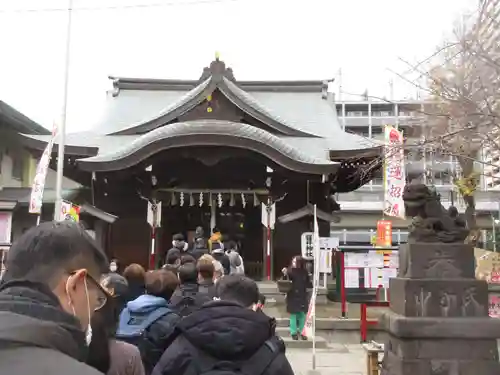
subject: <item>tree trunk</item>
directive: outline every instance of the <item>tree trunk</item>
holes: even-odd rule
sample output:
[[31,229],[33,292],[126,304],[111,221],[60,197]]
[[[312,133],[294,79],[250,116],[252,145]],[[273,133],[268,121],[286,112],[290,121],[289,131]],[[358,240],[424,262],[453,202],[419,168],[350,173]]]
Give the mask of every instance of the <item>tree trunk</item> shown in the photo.
[[[466,223],[469,230],[469,235],[465,241],[476,246],[477,242],[478,242],[480,233],[478,229],[476,217],[475,198],[475,189],[473,189],[471,193],[460,190],[462,196],[466,205],[465,216]],[[471,178],[474,174],[474,162],[473,158],[466,158],[458,157],[458,159],[462,172],[464,178]]]

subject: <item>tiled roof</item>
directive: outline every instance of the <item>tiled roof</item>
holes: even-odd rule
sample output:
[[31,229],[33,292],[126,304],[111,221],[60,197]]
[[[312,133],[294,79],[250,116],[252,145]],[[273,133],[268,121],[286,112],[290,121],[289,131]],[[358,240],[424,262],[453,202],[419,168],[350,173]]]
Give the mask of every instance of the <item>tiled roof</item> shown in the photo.
[[[97,166],[109,163],[126,163],[125,167],[131,166],[155,153],[173,146],[186,144],[191,145],[219,145],[227,144],[229,139],[231,145],[235,147],[244,147],[262,153],[279,164],[296,163],[299,170],[302,166],[305,170],[309,167],[317,173],[321,170],[326,174],[328,170],[333,171],[337,164],[329,160],[326,154],[323,158],[313,154],[306,153],[291,145],[285,140],[262,129],[246,124],[212,120],[200,120],[189,122],[172,124],[159,128],[140,136],[130,143],[126,143],[112,151],[92,157],[79,160],[80,166],[85,169],[94,170],[102,170]],[[193,144],[192,138],[197,139]]]

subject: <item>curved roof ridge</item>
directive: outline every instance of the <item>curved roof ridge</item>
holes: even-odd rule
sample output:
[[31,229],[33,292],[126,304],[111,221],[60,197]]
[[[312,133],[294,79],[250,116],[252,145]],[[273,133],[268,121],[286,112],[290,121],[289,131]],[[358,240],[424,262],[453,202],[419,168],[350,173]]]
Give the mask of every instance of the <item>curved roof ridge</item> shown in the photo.
[[[288,163],[281,160],[284,158],[291,162],[297,170],[305,170],[310,169],[316,171],[312,173],[328,173],[337,163],[326,158],[320,158],[306,153],[289,144],[284,140],[265,130],[246,124],[216,120],[199,120],[180,123],[175,123],[168,126],[155,129],[141,136],[137,139],[114,151],[84,159],[77,160],[82,166],[86,165],[110,163],[130,159],[128,166],[134,165],[156,153],[164,149],[179,147],[178,143],[167,147],[158,145],[155,149],[154,145],[164,140],[175,138],[196,138],[196,145],[206,145],[227,144],[223,139],[228,136],[234,141],[228,146],[239,147],[236,141],[241,143],[246,141],[250,144],[249,148],[259,152],[277,163],[287,167]],[[142,151],[143,155],[133,157]],[[219,141],[212,141],[211,137]],[[147,151],[148,146],[151,150]]]
[[[229,93],[224,90],[226,88],[242,102],[244,106],[248,106],[254,109],[266,118],[258,119],[266,123],[268,119],[272,123],[268,123],[268,125],[274,128],[279,127],[288,127],[293,133],[283,132],[287,135],[317,137],[317,135],[306,132],[302,130],[297,126],[290,123],[276,114],[269,110],[250,94],[239,87],[236,84],[225,77],[222,77],[223,86],[220,88],[224,95],[236,105],[246,112],[249,112],[247,108],[242,108]],[[249,113],[250,115],[257,115],[254,113]],[[276,126],[276,124],[280,125],[282,126]]]
[[159,122],[168,122],[197,105],[199,100],[204,99],[206,95],[202,95],[205,91],[209,91],[212,79],[208,78],[191,90],[189,91],[175,102],[170,104],[157,115],[153,118],[137,123],[126,128],[109,134],[110,135],[126,135],[135,134],[136,131],[150,131],[157,127]]

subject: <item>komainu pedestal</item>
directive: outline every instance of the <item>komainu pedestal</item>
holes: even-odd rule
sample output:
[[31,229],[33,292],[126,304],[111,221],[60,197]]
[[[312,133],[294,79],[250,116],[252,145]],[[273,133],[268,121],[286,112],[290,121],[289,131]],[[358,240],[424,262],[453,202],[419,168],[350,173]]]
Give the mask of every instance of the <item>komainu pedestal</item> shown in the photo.
[[[500,370],[496,338],[500,338],[500,320],[489,318],[488,313],[488,293],[487,282],[475,280],[473,247],[463,243],[466,232],[457,218],[449,215],[440,205],[438,197],[425,187],[420,186],[417,194],[412,194],[416,186],[410,186],[405,192],[405,205],[409,204],[407,214],[415,217],[409,236],[409,243],[400,247],[400,269],[398,277],[390,280],[390,311],[381,318],[380,323],[389,336],[386,343],[382,374],[387,375],[500,375]],[[423,198],[424,204],[416,204],[416,200],[411,200],[417,195]]]

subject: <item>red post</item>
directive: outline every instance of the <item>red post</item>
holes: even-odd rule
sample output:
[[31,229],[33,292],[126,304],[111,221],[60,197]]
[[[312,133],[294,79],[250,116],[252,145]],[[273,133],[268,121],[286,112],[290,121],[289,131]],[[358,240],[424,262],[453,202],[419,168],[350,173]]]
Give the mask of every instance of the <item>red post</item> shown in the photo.
[[360,326],[361,342],[366,342],[367,340],[367,329],[368,325],[367,318],[367,307],[365,303],[360,304]]
[[153,225],[151,233],[151,251],[149,259],[149,268],[150,270],[154,270],[155,269],[155,265],[156,245],[156,229]]
[[339,253],[340,271],[340,280],[341,286],[340,290],[341,296],[341,314],[342,318],[346,318],[347,314],[346,296],[345,285],[345,266],[344,253],[341,251],[337,253]]

